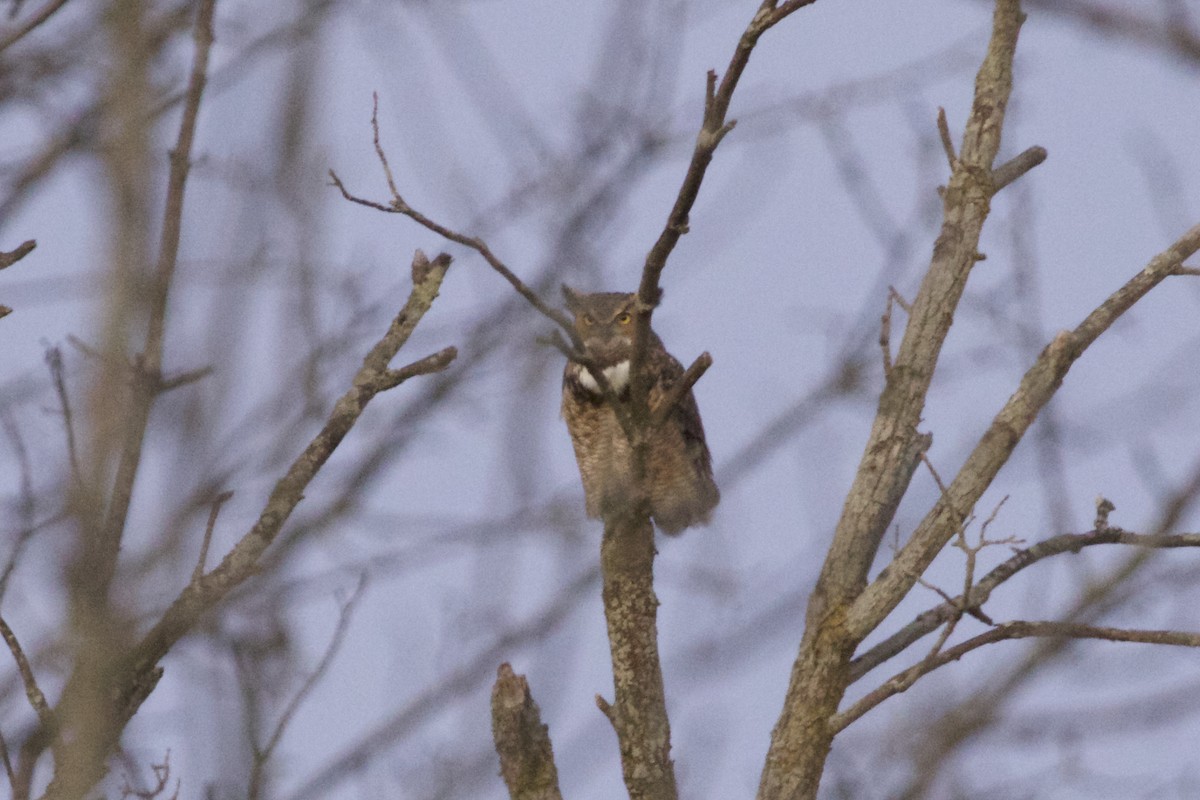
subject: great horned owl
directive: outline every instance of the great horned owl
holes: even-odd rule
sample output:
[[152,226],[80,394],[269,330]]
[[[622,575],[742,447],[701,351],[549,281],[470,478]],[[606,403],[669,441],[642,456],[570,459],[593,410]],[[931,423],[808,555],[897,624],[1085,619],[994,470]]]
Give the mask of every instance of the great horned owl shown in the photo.
[[[663,533],[676,534],[693,525],[706,523],[719,498],[699,411],[692,392],[688,391],[662,423],[650,431],[646,473],[651,516]],[[588,517],[598,518],[628,500],[632,480],[632,456],[629,442],[614,412],[593,375],[582,365],[568,361],[563,376],[562,414],[571,436],[583,484]],[[635,294],[620,293],[579,293],[563,285],[563,294],[586,354],[602,371],[619,402],[629,402],[630,362],[633,347]],[[672,386],[685,373],[681,364],[666,351],[660,338],[651,331],[644,370],[650,377],[648,400],[651,410],[655,409]]]

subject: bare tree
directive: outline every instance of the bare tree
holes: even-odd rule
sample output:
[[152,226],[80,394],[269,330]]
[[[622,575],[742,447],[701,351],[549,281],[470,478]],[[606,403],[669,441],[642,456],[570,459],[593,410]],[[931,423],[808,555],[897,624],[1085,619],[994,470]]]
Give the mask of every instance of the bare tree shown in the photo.
[[[395,13],[432,34],[426,40],[369,4],[312,3],[266,20],[231,2],[74,4],[49,0],[33,10],[16,1],[0,34],[0,108],[39,108],[38,135],[1,166],[0,224],[12,217],[39,239],[0,253],[3,275],[31,274],[64,233],[27,210],[76,157],[92,165],[105,236],[84,282],[92,327],[45,351],[49,375],[13,372],[0,397],[17,490],[4,509],[10,543],[0,582],[0,629],[15,666],[3,688],[0,750],[14,797],[81,798],[106,785],[130,796],[322,797],[386,764],[419,797],[497,795],[496,757],[510,798],[562,798],[582,772],[639,800],[706,794],[688,767],[687,701],[731,684],[732,665],[769,650],[790,654],[773,664],[783,695],[766,751],[755,755],[759,798],[937,795],[964,746],[1004,730],[1002,711],[1032,679],[1068,662],[1072,642],[1101,660],[1110,652],[1087,640],[1198,647],[1200,631],[1145,608],[1155,582],[1187,584],[1193,569],[1150,554],[1200,545],[1186,526],[1200,478],[1139,453],[1157,497],[1144,533],[1117,526],[1104,496],[1081,526],[1067,466],[1082,424],[1056,401],[1071,369],[1148,297],[1186,295],[1200,224],[1177,234],[1187,189],[1139,148],[1167,243],[1057,334],[1042,328],[1028,175],[1047,159],[1046,147],[1011,148],[1014,70],[1025,15],[1019,0],[997,0],[961,134],[953,110],[931,113],[919,95],[959,78],[973,39],[896,69],[783,100],[739,89],[759,62],[804,33],[812,0],[764,0],[728,38],[729,63],[694,83],[700,127],[675,125],[665,75],[678,68],[687,26],[715,11],[699,3],[614,3],[593,79],[571,116],[570,147],[545,132],[463,8],[403,4]],[[745,166],[805,125],[815,128],[835,177],[885,263],[839,329],[822,375],[754,422],[717,473],[727,497],[785,452],[801,451],[817,483],[824,465],[802,438],[833,407],[857,409],[855,449],[867,437],[846,491],[825,493],[815,534],[778,593],[752,588],[746,611],[701,622],[684,646],[666,632],[682,584],[725,605],[729,575],[711,560],[659,558],[645,485],[650,431],[693,386],[701,392],[728,363],[703,353],[659,407],[650,407],[645,362],[652,316],[690,307],[661,302],[687,279],[685,246],[762,212],[753,202],[705,211],[714,183],[772,178]],[[548,477],[546,401],[562,358],[590,364],[566,315],[547,299],[564,276],[610,281],[611,247],[631,215],[657,221],[636,226],[641,259],[630,394],[620,398],[594,368],[634,452],[630,501],[606,515],[599,553],[570,481]],[[378,92],[368,126],[315,133],[328,108],[314,87],[348,55],[331,42],[336,21],[358,26],[367,51],[443,60]],[[870,170],[848,114],[879,102],[903,107],[919,148],[911,219],[897,216]],[[1180,11],[1158,20],[1072,2],[1050,12],[1185,60],[1193,60],[1192,22]],[[1036,640],[1019,658],[995,662],[984,681],[914,715],[917,737],[887,715],[962,658],[1018,638]],[[475,133],[472,126],[440,117],[433,95],[467,97],[495,142],[494,182],[420,145]],[[384,675],[389,706],[330,746],[287,743],[307,717],[354,704],[364,675]],[[997,413],[965,402],[950,424],[935,414],[937,390],[1007,352],[1023,362],[1016,384],[988,386]],[[599,597],[606,623],[613,699],[597,694],[598,716],[561,677],[588,649],[570,630],[599,625]],[[413,259],[400,271],[389,243],[382,270],[330,269],[326,237],[347,219],[377,242],[402,238]],[[1004,516],[1021,504],[997,478],[1028,437],[1048,512],[1016,532]],[[908,741],[908,771],[865,780],[838,744],[860,736],[882,751],[899,731]],[[1019,578],[1067,561],[1062,602],[1017,607],[998,599]],[[248,110],[275,118],[267,156],[229,146]],[[752,259],[722,280],[765,308],[775,280]],[[967,289],[1000,252],[1014,261],[1012,293]],[[495,420],[497,449],[442,446],[488,416]],[[244,76],[271,59],[284,64],[276,93],[247,87]],[[997,329],[976,351],[954,348],[951,335],[981,320]],[[1122,553],[1090,573],[1067,557],[1105,550]],[[617,734],[610,757],[596,758],[599,719]],[[70,110],[56,108],[55,87],[87,87]],[[677,169],[684,175],[672,198],[647,188]],[[715,527],[751,537],[750,522],[720,517]],[[486,685],[500,667],[490,693],[493,753],[486,750]],[[785,357],[774,353],[744,367],[764,376]],[[708,533],[690,533],[677,548],[712,548]],[[165,716],[192,721],[196,728],[163,735]],[[1012,234],[1008,251],[986,244],[994,227]],[[741,727],[722,747],[749,753]],[[216,103],[222,120],[206,138],[204,119]],[[428,355],[391,367],[403,346]],[[954,426],[956,453],[933,449]],[[812,325],[823,299],[793,316]],[[762,239],[789,235],[777,222]]]

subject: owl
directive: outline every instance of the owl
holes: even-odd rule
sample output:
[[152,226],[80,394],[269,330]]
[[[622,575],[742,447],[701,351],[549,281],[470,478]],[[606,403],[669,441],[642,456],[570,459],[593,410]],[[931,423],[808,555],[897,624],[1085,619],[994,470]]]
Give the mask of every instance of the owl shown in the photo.
[[[690,390],[660,424],[650,431],[646,470],[650,512],[659,529],[668,534],[677,534],[689,527],[707,522],[720,497],[712,475],[711,460],[697,404]],[[602,389],[587,367],[569,360],[563,374],[562,415],[568,427],[582,479],[588,517],[599,518],[628,501],[632,484],[632,455],[630,445],[613,408],[605,400]],[[579,293],[563,285],[563,293],[585,353],[602,372],[619,402],[629,403],[630,363],[633,348],[635,295],[622,293]],[[650,379],[648,400],[652,411],[686,371],[665,349],[660,338],[651,331],[645,366]]]

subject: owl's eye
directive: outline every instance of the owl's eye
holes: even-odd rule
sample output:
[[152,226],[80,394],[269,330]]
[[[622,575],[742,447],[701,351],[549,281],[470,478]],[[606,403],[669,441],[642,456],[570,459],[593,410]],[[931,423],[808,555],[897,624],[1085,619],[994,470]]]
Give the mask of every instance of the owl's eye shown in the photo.
[[631,315],[627,312],[622,312],[617,318],[618,323],[622,324],[626,324],[630,323],[632,319]]
[[586,326],[591,326],[595,324],[594,318],[589,314],[584,314],[581,318],[582,323]]

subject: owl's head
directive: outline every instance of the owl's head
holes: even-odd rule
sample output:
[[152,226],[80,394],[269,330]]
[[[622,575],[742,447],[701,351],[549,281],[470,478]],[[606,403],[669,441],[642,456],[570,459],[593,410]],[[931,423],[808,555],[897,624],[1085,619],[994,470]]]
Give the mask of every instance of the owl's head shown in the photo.
[[562,289],[568,311],[574,316],[574,327],[588,355],[600,363],[607,365],[629,360],[635,328],[634,312],[636,295],[631,293],[604,292],[600,293],[580,293],[563,284]]

